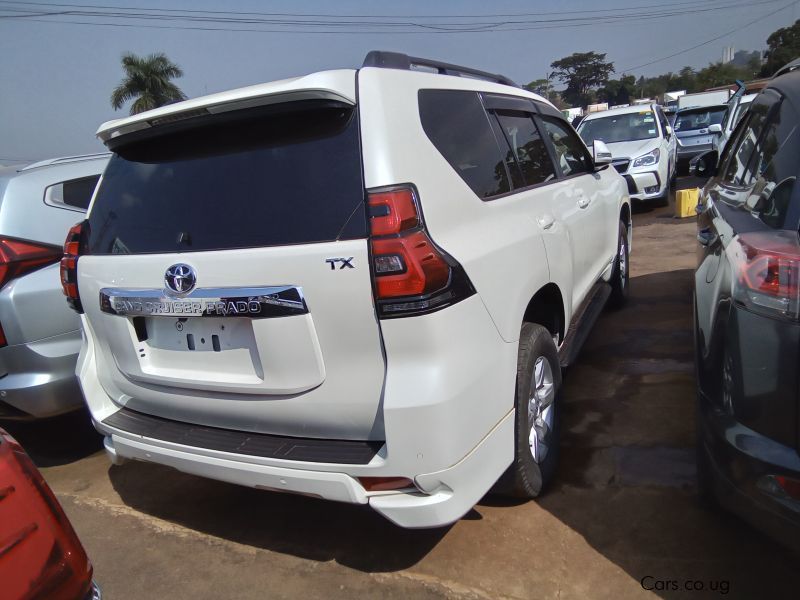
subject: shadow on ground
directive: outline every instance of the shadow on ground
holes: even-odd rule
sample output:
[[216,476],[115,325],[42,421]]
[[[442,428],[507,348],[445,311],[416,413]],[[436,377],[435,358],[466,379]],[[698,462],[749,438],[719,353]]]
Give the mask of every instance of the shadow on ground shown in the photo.
[[[154,464],[129,462],[121,466],[109,468],[109,476],[113,486],[125,504],[137,510],[191,529],[246,545],[317,561],[334,561],[354,569],[369,572],[387,572],[405,569],[419,562],[445,535],[450,528],[426,530],[404,530],[394,525],[367,507],[326,501],[314,498],[252,489],[191,476]],[[465,518],[481,518],[477,512],[472,511]]]
[[[635,581],[642,581],[664,598],[733,597],[791,597],[799,585],[798,558],[739,519],[720,511],[701,509],[695,495],[694,432],[694,382],[691,310],[692,269],[684,269],[633,277],[630,302],[623,310],[602,315],[575,365],[566,377],[561,464],[557,484],[538,503],[579,535],[597,551],[626,571]],[[686,591],[686,586],[702,585],[703,593]]]
[[68,464],[95,453],[102,449],[102,437],[94,429],[87,409],[84,408],[61,416],[33,421],[0,420],[0,426],[13,436],[23,447],[39,468]]

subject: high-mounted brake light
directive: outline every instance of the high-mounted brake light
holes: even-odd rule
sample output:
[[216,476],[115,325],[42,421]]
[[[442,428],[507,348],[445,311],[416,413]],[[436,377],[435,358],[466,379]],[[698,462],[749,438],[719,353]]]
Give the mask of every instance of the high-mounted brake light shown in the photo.
[[426,231],[414,189],[408,186],[373,191],[368,194],[374,281],[380,317],[407,316],[429,312],[452,304],[472,294],[474,290],[460,265],[435,245]]
[[735,278],[734,299],[749,309],[769,316],[796,319],[800,318],[800,245],[797,233],[791,231],[742,233],[738,239],[738,243],[730,244],[729,251],[731,262],[738,271]]
[[78,291],[77,276],[77,264],[80,252],[80,243],[85,221],[74,225],[69,231],[64,246],[60,267],[61,280],[63,291],[71,308],[80,313],[83,312]]

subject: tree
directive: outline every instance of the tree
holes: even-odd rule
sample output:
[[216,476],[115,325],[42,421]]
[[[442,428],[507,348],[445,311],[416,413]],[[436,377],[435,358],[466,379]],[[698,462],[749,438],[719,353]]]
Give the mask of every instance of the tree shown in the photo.
[[527,90],[545,97],[549,99],[549,97],[552,92],[552,82],[550,78],[537,79],[523,86]]
[[598,99],[611,105],[630,104],[636,95],[636,79],[634,75],[624,75],[618,80],[608,80],[604,87],[599,90],[598,95]]
[[128,101],[134,99],[130,109],[130,115],[136,114],[174,102],[185,99],[185,94],[170,80],[182,77],[183,71],[162,53],[155,53],[145,57],[140,57],[132,53],[125,53],[121,60],[125,76],[111,94],[111,104],[115,110],[119,110]]
[[551,63],[552,77],[567,85],[566,90],[561,94],[567,101],[577,105],[586,105],[591,103],[595,96],[595,90],[606,83],[610,74],[614,72],[613,63],[605,62],[606,53],[585,52],[587,53],[576,53]]
[[772,33],[767,39],[768,48],[766,52],[766,62],[761,70],[761,77],[767,77],[772,76],[778,69],[800,56],[800,20],[797,20],[793,25],[779,29]]

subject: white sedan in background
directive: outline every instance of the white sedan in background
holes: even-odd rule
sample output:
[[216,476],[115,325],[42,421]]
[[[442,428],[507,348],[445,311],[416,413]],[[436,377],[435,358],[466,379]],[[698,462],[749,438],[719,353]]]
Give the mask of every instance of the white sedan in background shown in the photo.
[[666,205],[676,174],[676,141],[671,127],[660,106],[650,104],[626,107],[590,114],[581,122],[577,130],[587,145],[592,146],[595,140],[603,141],[612,153],[614,167],[626,180],[631,199]]

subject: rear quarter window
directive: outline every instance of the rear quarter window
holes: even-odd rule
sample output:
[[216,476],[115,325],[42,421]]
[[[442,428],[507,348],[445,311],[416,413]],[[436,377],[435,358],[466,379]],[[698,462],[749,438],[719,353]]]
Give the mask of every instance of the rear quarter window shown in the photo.
[[310,243],[367,237],[367,225],[357,118],[354,107],[304,107],[276,113],[246,113],[231,121],[209,123],[119,147],[107,166],[88,220],[88,234],[84,240],[87,254],[186,252]]
[[477,92],[457,90],[419,90],[419,107],[422,126],[429,139],[454,170],[478,197],[485,199],[511,191],[504,157]]
[[65,181],[49,186],[45,189],[45,203],[57,207],[85,211],[87,210],[96,186],[101,175],[94,175]]

